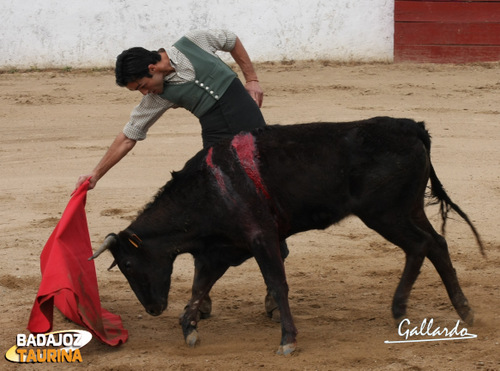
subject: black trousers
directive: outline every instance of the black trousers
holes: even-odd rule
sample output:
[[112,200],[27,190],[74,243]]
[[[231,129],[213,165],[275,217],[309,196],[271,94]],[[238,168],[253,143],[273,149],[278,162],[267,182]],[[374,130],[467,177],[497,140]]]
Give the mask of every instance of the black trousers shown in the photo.
[[[221,140],[235,135],[243,131],[250,131],[257,128],[264,127],[266,124],[259,107],[246,90],[239,79],[235,78],[224,94],[211,109],[200,118],[200,123],[202,127],[203,148],[207,148],[212,146]],[[280,244],[281,253],[283,260],[288,256],[289,252],[286,242],[282,241]]]
[[239,79],[235,78],[224,94],[210,110],[199,119],[202,127],[202,133],[203,147],[206,148],[211,146],[221,140],[235,135],[243,131],[249,131],[266,125],[264,118],[258,106],[248,93]]

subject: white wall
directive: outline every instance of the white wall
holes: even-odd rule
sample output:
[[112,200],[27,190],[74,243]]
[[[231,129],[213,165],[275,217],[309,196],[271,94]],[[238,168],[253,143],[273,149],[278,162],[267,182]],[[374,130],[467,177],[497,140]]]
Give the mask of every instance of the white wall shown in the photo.
[[226,28],[236,31],[254,61],[314,59],[355,60],[393,60],[393,18],[394,0],[156,0],[0,0],[0,68],[89,67],[100,67],[113,66],[116,56],[123,50],[133,46],[142,46],[153,49],[170,45],[189,29]]

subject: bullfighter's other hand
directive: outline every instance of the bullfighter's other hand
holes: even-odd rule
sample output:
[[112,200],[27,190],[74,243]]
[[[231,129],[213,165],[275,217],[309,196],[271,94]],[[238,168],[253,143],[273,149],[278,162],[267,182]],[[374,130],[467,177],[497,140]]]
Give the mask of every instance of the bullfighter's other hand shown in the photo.
[[257,104],[259,108],[262,107],[263,100],[263,96],[264,96],[262,88],[261,88],[258,80],[251,80],[246,82],[245,87],[248,92],[252,98]]

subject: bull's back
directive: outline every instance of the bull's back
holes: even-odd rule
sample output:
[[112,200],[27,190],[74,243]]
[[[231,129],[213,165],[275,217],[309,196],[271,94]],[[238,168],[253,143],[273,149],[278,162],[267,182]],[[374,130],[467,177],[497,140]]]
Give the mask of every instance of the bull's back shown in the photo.
[[343,123],[312,123],[268,128],[256,134],[256,143],[258,151],[260,172],[271,197],[281,215],[281,222],[287,225],[288,234],[313,229],[325,228],[352,213],[357,214],[360,210],[372,207],[377,207],[376,203],[391,202],[400,202],[405,196],[397,193],[407,192],[410,187],[414,195],[423,192],[428,176],[428,136],[423,125],[412,120],[380,117],[362,121]]

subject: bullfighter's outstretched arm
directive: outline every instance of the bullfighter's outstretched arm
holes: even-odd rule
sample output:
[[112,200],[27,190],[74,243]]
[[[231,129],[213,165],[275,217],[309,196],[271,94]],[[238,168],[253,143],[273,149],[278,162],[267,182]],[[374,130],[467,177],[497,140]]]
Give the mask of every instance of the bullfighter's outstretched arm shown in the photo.
[[117,136],[105,154],[90,174],[80,175],[76,184],[75,191],[85,180],[90,179],[89,189],[93,189],[99,179],[126,155],[135,145],[136,141],[127,137],[121,131]]

